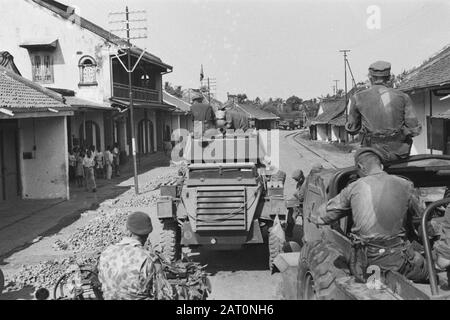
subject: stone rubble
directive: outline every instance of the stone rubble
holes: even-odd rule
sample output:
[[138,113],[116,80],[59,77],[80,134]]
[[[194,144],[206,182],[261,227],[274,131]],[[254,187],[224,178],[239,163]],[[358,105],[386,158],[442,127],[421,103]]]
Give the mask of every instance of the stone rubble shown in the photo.
[[134,187],[127,191],[122,195],[115,199],[105,201],[95,212],[95,218],[86,225],[78,228],[77,230],[64,240],[60,239],[55,240],[53,246],[56,251],[67,252],[70,256],[58,259],[43,261],[37,264],[27,265],[22,265],[18,271],[6,278],[5,285],[6,285],[5,292],[12,291],[16,291],[28,286],[32,286],[37,289],[42,287],[52,290],[58,281],[67,271],[71,265],[96,265],[99,255],[107,246],[119,242],[126,233],[125,225],[128,214],[133,211],[133,208],[139,208],[151,206],[156,202],[159,196],[159,187],[163,184],[176,179],[178,167],[172,168],[165,175],[160,175],[147,182],[141,183],[139,196],[134,194]]

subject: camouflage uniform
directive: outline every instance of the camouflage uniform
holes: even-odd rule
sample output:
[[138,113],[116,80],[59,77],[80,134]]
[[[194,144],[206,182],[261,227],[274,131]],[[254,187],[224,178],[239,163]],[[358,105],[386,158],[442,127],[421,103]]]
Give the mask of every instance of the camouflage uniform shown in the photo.
[[154,270],[154,266],[151,254],[145,250],[139,241],[131,238],[126,237],[117,244],[109,246],[100,256],[98,268],[99,272],[99,279],[102,285],[103,296],[107,300],[132,300],[151,299],[152,277]]

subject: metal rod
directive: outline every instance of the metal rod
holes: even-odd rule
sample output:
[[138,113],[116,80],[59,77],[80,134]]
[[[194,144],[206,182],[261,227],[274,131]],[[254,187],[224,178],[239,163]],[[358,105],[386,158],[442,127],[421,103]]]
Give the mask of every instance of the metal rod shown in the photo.
[[[128,21],[124,20],[112,20],[114,21],[109,21],[109,24],[118,23],[125,23]],[[143,22],[147,21],[147,19],[130,19],[129,22]]]
[[129,16],[128,5],[126,8],[126,18],[127,22],[126,25],[127,31],[128,47],[129,45],[128,52],[128,68],[129,94],[130,116],[130,122],[132,151],[133,163],[134,175],[135,193],[139,195],[139,190],[137,170],[136,149],[135,139],[134,124],[134,115],[133,98],[132,81],[131,62],[131,46],[130,39]]
[[450,203],[450,198],[446,198],[441,200],[440,200],[433,203],[427,207],[423,214],[421,223],[422,233],[422,237],[425,253],[427,265],[429,276],[431,291],[433,296],[438,295],[439,291],[437,281],[436,271],[432,255],[431,247],[428,235],[427,223],[429,219],[429,216],[433,210],[437,207]]
[[[345,94],[345,115],[346,123],[348,123],[348,107],[347,109],[348,104],[348,100],[347,83],[347,52],[350,52],[350,50],[344,49],[346,50],[341,50],[339,51],[344,53],[344,70]],[[348,134],[346,134],[346,141],[348,141]]]
[[433,154],[433,141],[432,122],[432,90],[429,90],[429,101],[430,107],[429,122],[430,128],[427,129],[429,129],[429,133],[430,149],[430,153]]

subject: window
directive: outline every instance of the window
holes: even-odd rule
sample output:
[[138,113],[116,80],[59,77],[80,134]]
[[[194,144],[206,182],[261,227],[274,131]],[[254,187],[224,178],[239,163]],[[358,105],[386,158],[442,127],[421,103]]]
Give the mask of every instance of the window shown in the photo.
[[79,63],[80,75],[80,81],[79,85],[97,85],[96,77],[97,65],[95,61],[92,57],[86,56],[81,58]]
[[148,88],[150,87],[150,76],[147,74],[143,74],[140,79],[141,81],[141,87]]
[[40,83],[47,84],[54,82],[53,65],[53,58],[51,54],[47,53],[33,53],[32,56],[32,65],[33,81]]

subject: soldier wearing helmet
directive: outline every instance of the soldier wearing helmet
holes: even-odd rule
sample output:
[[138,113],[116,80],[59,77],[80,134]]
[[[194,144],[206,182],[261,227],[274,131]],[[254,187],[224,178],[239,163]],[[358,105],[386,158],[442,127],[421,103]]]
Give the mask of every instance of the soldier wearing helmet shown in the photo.
[[153,276],[160,266],[157,262],[154,255],[144,249],[144,245],[153,229],[150,217],[146,213],[140,212],[134,212],[129,215],[127,219],[126,226],[129,234],[118,243],[110,246],[102,253],[99,260],[98,269],[99,279],[102,285],[102,292],[106,300],[142,300],[155,299],[152,297],[153,281]]
[[391,63],[383,61],[378,61],[370,65],[369,70],[369,78],[371,82],[371,88],[359,92],[350,98],[348,106],[349,113],[346,125],[346,129],[349,134],[354,135],[360,133],[362,136],[361,146],[365,147],[374,147],[383,152],[383,161],[389,161],[404,158],[409,156],[412,144],[412,138],[420,134],[422,128],[413,110],[412,101],[408,95],[398,90],[389,87]]

